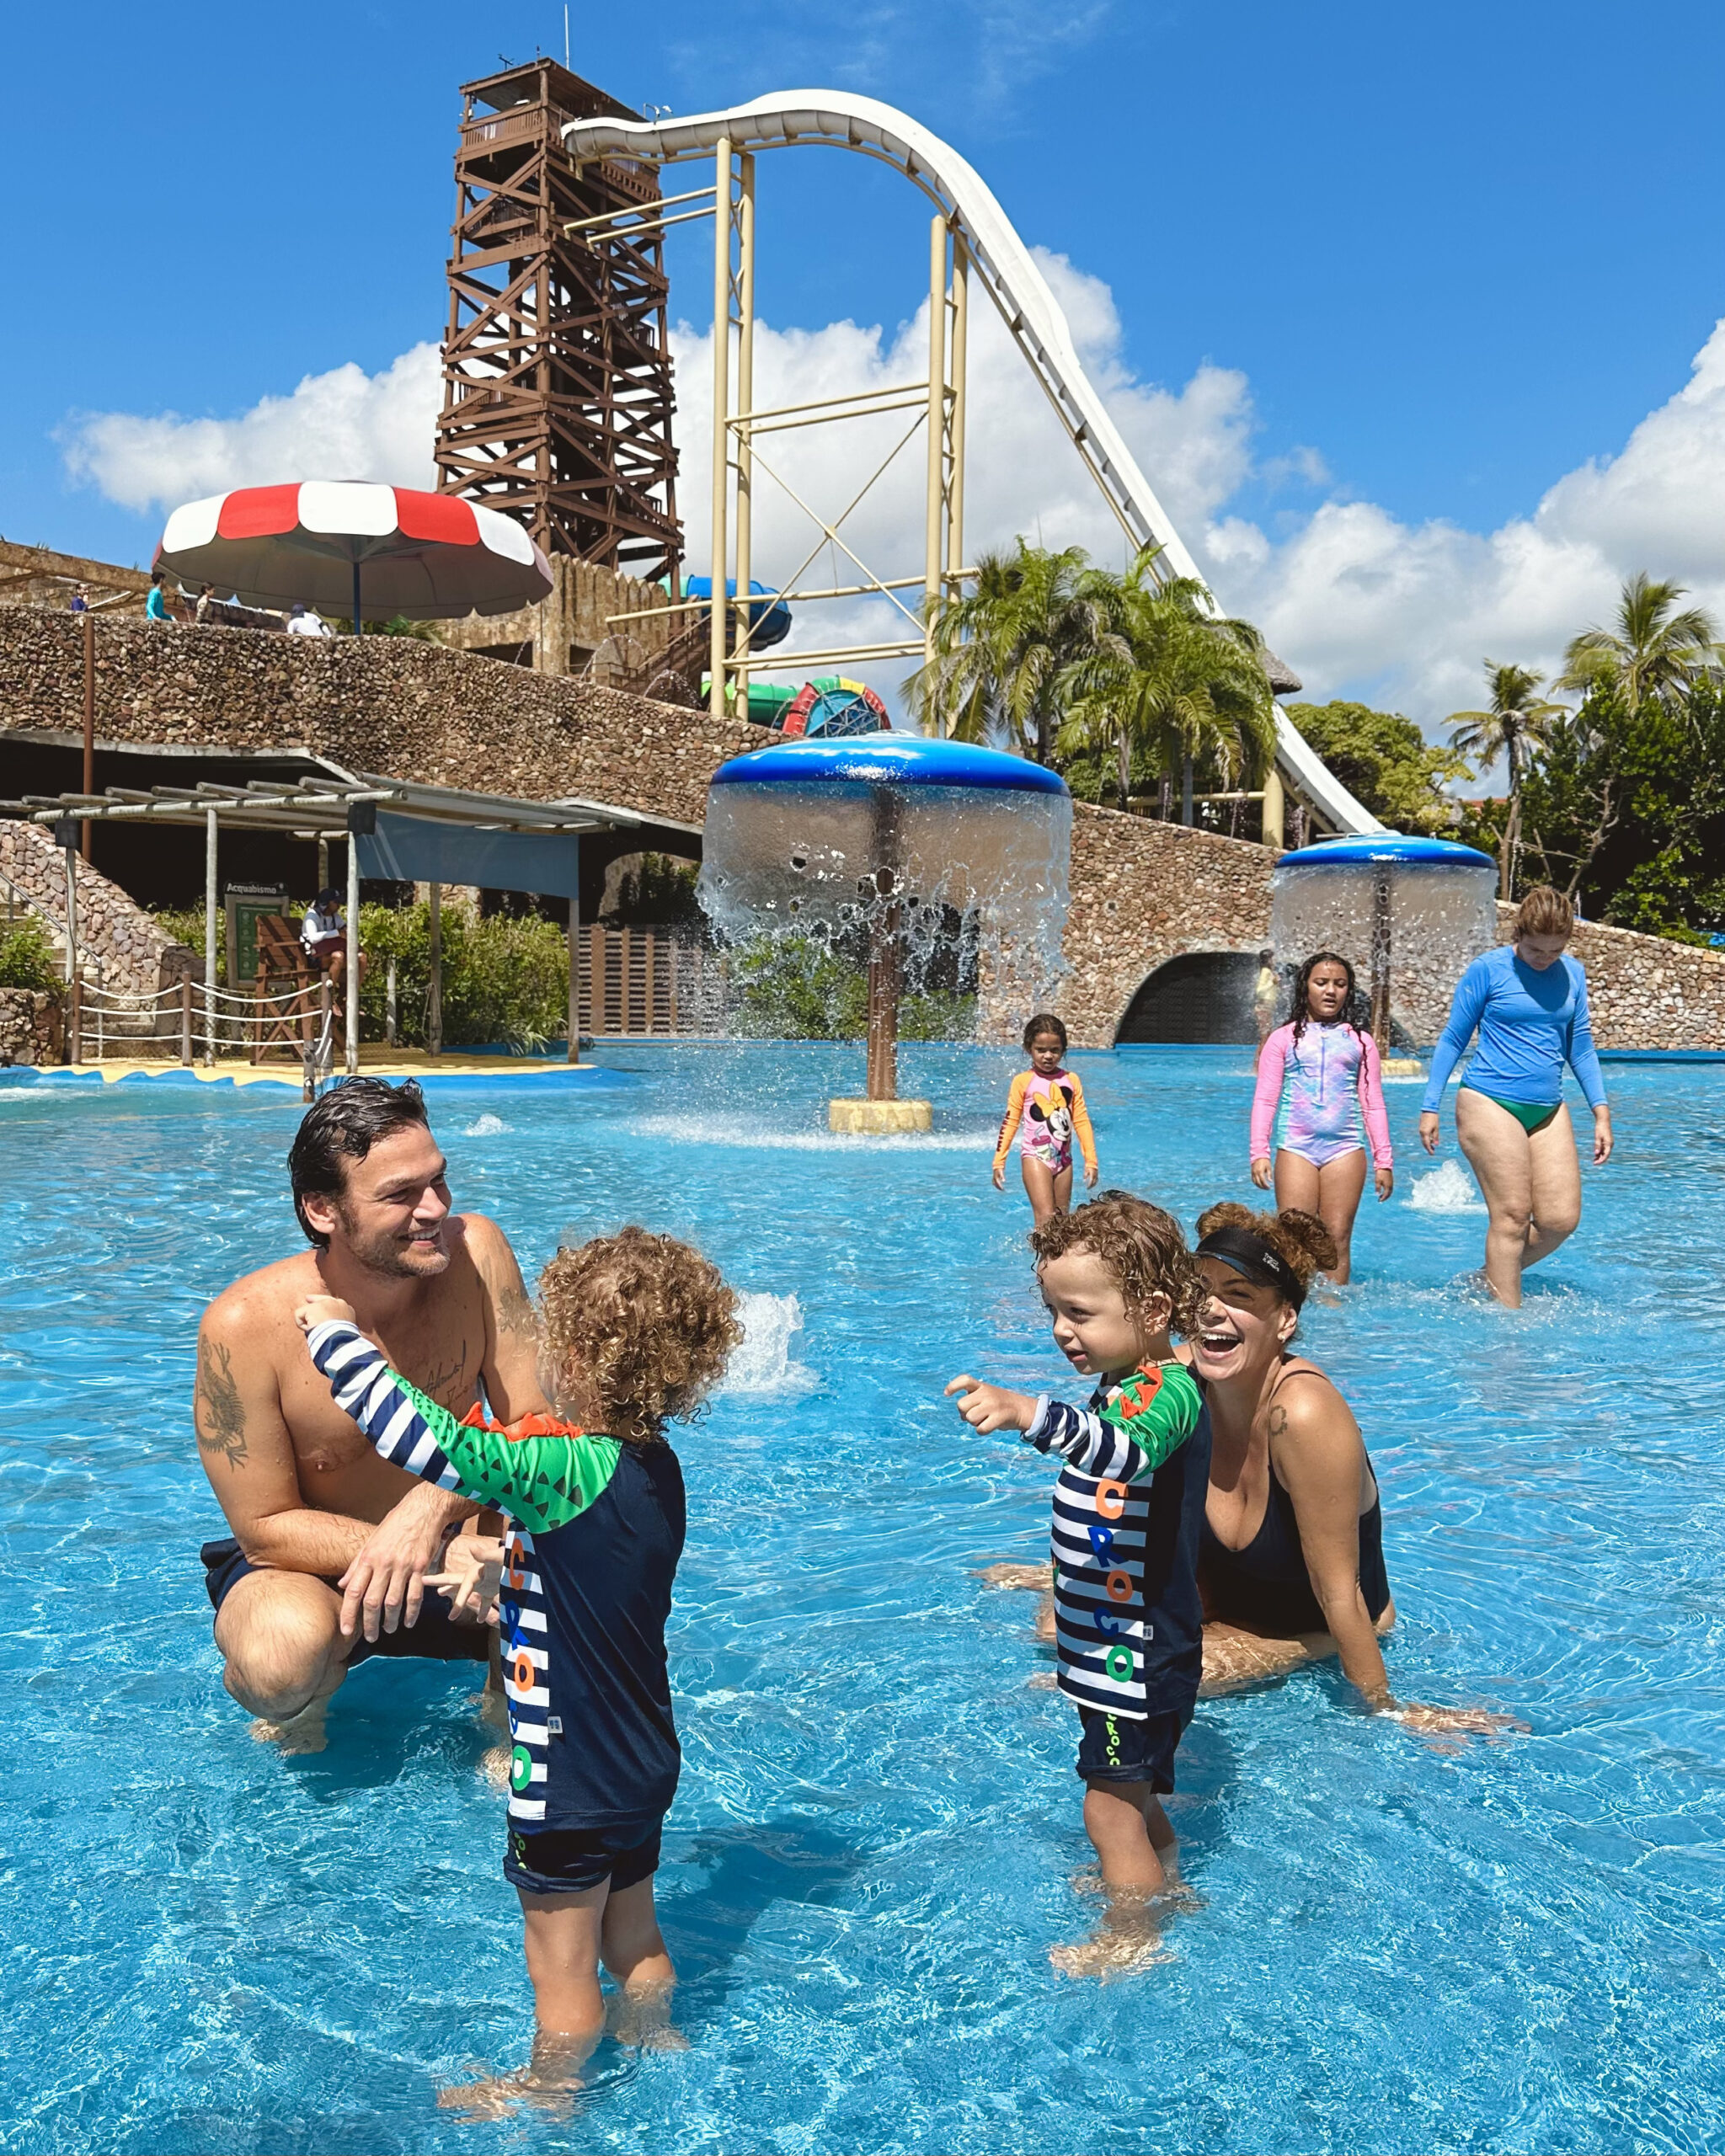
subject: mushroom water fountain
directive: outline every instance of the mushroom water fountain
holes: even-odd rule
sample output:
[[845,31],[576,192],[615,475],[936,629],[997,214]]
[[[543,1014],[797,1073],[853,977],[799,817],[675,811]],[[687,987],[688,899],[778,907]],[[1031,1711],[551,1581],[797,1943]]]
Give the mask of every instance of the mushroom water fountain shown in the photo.
[[1349,958],[1370,985],[1371,1032],[1386,1060],[1391,1046],[1391,1012],[1416,1041],[1434,1042],[1441,1028],[1454,985],[1466,964],[1497,942],[1497,866],[1486,854],[1455,842],[1388,833],[1322,842],[1281,855],[1273,876],[1271,938],[1278,970],[1289,971],[1316,950],[1332,949]]
[[697,898],[724,940],[741,946],[765,936],[805,938],[868,968],[868,1046],[865,1097],[830,1102],[829,1127],[849,1133],[929,1129],[930,1102],[898,1098],[896,1056],[900,998],[924,979],[929,962],[957,922],[992,997],[1034,1000],[1065,971],[1060,944],[1066,910],[1072,803],[1063,780],[1039,765],[999,751],[907,734],[884,733],[834,741],[814,739],[775,744],[725,762],[714,775],[708,795]]

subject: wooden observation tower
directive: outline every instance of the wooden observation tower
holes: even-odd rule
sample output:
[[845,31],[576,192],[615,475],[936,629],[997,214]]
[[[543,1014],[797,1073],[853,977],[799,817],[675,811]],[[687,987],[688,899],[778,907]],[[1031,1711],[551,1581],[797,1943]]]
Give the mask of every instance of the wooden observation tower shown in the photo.
[[457,209],[448,270],[451,310],[442,353],[443,398],[435,452],[440,488],[515,512],[544,550],[644,579],[676,578],[682,550],[675,501],[674,408],[656,167],[611,155],[572,159],[559,131],[566,120],[638,115],[558,64],[545,57],[463,86],[464,109],[456,160]]

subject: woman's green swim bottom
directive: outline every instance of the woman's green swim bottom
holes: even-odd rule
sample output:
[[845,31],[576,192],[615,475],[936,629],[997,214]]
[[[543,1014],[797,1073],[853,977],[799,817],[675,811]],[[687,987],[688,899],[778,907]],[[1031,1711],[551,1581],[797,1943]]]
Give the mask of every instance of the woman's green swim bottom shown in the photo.
[[1530,1103],[1503,1098],[1486,1092],[1478,1087],[1465,1086],[1461,1090],[1475,1091],[1482,1097],[1487,1098],[1515,1118],[1530,1136],[1538,1134],[1553,1121],[1563,1104],[1561,1101],[1552,1103]]

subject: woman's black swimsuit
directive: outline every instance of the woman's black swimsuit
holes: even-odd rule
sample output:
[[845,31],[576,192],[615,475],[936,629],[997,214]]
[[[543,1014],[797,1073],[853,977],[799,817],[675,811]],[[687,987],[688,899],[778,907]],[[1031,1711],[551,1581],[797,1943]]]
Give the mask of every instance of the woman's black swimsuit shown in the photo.
[[[1200,1527],[1199,1577],[1207,1617],[1279,1638],[1329,1629],[1311,1588],[1292,1499],[1270,1463],[1268,1496],[1263,1523],[1250,1543],[1236,1551],[1221,1544],[1204,1516]],[[1374,1499],[1370,1509],[1359,1517],[1359,1582],[1367,1612],[1375,1625],[1391,1600],[1381,1544],[1382,1503],[1373,1470]]]

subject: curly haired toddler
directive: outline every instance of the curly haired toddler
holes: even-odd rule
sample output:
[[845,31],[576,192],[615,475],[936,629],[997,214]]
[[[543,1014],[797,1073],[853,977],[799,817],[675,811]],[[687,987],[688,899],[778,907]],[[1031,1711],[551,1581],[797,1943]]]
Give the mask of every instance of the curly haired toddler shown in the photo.
[[1060,1454],[1065,1463],[1055,1492],[1052,1547],[1060,1686],[1077,1708],[1081,1727],[1076,1770],[1087,1786],[1083,1817],[1108,1887],[1150,1894],[1162,1888],[1174,1838],[1158,1797],[1173,1790],[1173,1756],[1194,1708],[1201,1669],[1202,1616],[1195,1572],[1208,1469],[1209,1424],[1196,1384],[1172,1348],[1169,1327],[1194,1328],[1203,1298],[1179,1224],[1161,1209],[1122,1192],[1106,1192],[1069,1214],[1055,1214],[1029,1236],[1056,1343],[1077,1370],[1099,1380],[1087,1409],[959,1377],[946,1387],[966,1421],[981,1433],[1014,1428],[1037,1450]]
[[686,1529],[683,1477],[663,1426],[695,1412],[740,1338],[736,1297],[712,1264],[688,1246],[633,1225],[553,1258],[541,1277],[542,1376],[557,1412],[499,1427],[477,1406],[461,1422],[401,1377],[357,1328],[352,1307],[332,1297],[311,1296],[295,1313],[334,1396],[383,1458],[426,1480],[499,1509],[507,1518],[497,1603],[511,1737],[506,1875],[520,1893],[539,2036],[535,2069],[550,2063],[540,2047],[550,2038],[564,2086],[604,2030],[601,1959],[631,1999],[665,1997],[675,1975],[654,1914],[652,1879],[681,1765],[666,1670],[665,1630]]

